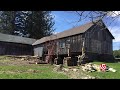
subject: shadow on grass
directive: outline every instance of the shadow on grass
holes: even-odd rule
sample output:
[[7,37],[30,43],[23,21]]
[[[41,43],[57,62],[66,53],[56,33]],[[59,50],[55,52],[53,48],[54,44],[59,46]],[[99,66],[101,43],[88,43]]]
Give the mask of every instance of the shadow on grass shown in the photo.
[[106,59],[108,60],[94,60],[89,62],[97,62],[110,63],[118,63],[119,61],[115,59],[114,60],[110,60]]

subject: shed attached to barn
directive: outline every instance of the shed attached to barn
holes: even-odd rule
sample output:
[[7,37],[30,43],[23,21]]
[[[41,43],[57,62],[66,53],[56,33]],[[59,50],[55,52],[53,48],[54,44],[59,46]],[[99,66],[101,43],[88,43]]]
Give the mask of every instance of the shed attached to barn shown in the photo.
[[32,44],[37,40],[35,39],[28,38],[12,35],[4,34],[0,33],[0,55],[33,55],[33,49]]

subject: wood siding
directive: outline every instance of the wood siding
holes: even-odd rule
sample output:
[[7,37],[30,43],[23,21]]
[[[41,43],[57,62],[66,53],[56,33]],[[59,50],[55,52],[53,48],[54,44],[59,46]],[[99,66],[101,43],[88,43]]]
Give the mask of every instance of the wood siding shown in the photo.
[[112,37],[111,37],[106,29],[103,29],[103,27],[96,27],[95,29],[91,29],[86,32],[85,34],[86,36],[85,45],[87,49],[87,52],[95,53],[102,54],[108,54],[112,55]]
[[67,54],[68,47],[67,46],[69,43],[70,45],[70,52],[73,53],[81,52],[82,46],[82,34],[77,34],[79,35],[76,35],[64,38],[57,40],[58,44],[57,48],[59,48],[59,54]]
[[15,43],[4,42],[0,42],[0,55],[33,55],[33,49],[32,45],[21,44]]

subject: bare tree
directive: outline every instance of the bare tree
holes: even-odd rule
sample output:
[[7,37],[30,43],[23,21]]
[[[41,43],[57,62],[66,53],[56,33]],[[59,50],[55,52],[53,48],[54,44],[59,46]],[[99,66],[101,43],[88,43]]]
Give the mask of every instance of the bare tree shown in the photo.
[[[93,20],[98,19],[100,19],[112,17],[114,16],[115,17],[113,18],[118,17],[120,16],[120,12],[118,11],[76,11],[76,14],[78,14],[80,18],[79,17],[79,21],[80,21],[88,17],[89,18],[93,21]],[[85,12],[87,12],[89,13],[85,15]]]
[[[88,19],[93,22],[96,20],[99,20],[97,21],[102,20],[106,20],[106,23],[110,26],[116,19],[120,17],[120,11],[67,11],[67,13],[75,13],[73,14],[78,15],[78,20],[77,20],[73,22],[68,22],[71,23],[76,23],[74,22],[78,23],[81,22],[86,19]],[[109,23],[108,21],[109,19]],[[74,25],[73,27],[75,27]]]

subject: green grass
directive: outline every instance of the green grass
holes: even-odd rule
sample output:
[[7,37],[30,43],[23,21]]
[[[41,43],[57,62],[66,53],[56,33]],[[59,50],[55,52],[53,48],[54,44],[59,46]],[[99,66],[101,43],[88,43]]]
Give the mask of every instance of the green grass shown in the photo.
[[114,72],[109,72],[111,71],[107,72],[96,72],[88,73],[91,75],[99,78],[100,79],[120,79],[120,63],[112,63],[98,62],[93,62],[94,64],[98,64],[99,65],[104,63],[108,66],[115,69],[116,70],[118,71]]
[[[8,59],[10,58],[7,59],[6,56],[4,60],[4,57],[2,57],[4,56],[0,57],[0,79],[66,79],[69,77],[65,75],[66,74],[54,72],[53,69],[54,66],[47,64],[37,64],[36,66],[36,64],[20,65],[13,65],[10,63],[10,66],[8,62],[10,62],[12,61]],[[18,61],[13,61],[16,62]]]
[[[18,61],[5,56],[0,56],[0,79],[69,79],[68,75],[66,75],[62,73],[58,73],[54,71],[53,70],[54,66],[53,65],[45,64],[24,64],[26,63],[22,64],[24,63],[20,63],[25,61],[18,60]],[[104,63],[108,66],[117,70],[116,72],[96,72],[86,73],[92,76],[94,76],[98,78],[99,79],[120,79],[120,63]],[[105,62],[92,62],[99,65]]]
[[59,73],[53,72],[53,67],[49,65],[31,65],[29,66],[0,66],[0,79],[65,79],[69,78],[65,75],[61,73]]

